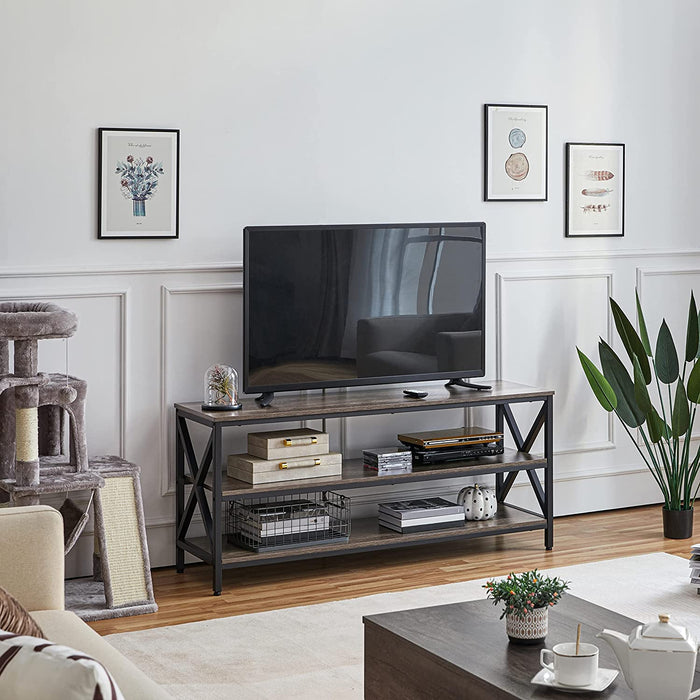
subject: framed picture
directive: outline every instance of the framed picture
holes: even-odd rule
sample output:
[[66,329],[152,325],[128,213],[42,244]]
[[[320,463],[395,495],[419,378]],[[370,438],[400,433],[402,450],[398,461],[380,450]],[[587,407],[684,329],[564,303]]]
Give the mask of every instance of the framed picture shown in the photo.
[[98,195],[98,238],[178,238],[179,144],[179,129],[115,129],[99,128]]
[[623,144],[573,143],[566,143],[566,237],[624,236],[624,197],[625,181],[624,166],[625,148]]
[[546,201],[548,197],[548,106],[531,106],[486,104],[484,119],[485,136],[484,201]]

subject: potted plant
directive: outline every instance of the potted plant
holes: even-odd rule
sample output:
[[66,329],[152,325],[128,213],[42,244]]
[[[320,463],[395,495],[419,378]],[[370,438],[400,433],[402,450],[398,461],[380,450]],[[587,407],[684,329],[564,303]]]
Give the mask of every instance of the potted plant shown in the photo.
[[564,591],[568,589],[569,583],[557,577],[543,576],[537,569],[519,574],[511,573],[503,580],[488,580],[483,586],[487,591],[487,597],[493,599],[494,605],[500,603],[504,604],[500,619],[506,617],[506,631],[511,642],[523,644],[536,644],[542,642],[547,635],[548,625],[548,609],[559,602]]
[[[597,399],[606,411],[615,413],[660,488],[664,499],[663,512],[664,534],[667,538],[684,539],[692,536],[693,508],[698,489],[696,479],[700,465],[700,447],[694,450],[691,439],[697,406],[700,401],[700,341],[698,312],[692,292],[688,314],[685,351],[681,362],[671,333],[664,318],[661,324],[653,352],[638,295],[635,299],[639,334],[618,304],[611,297],[610,304],[616,328],[631,365],[631,374],[611,347],[601,339],[598,347],[602,373],[581,350],[577,349],[584,372]],[[636,428],[643,443],[641,447],[633,432]]]

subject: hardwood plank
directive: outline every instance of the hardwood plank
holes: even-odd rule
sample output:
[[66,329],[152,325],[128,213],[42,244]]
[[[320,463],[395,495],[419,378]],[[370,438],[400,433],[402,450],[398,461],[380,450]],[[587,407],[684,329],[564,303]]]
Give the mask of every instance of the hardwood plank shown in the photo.
[[[662,551],[687,557],[693,540],[668,540],[663,537],[660,505],[556,518],[554,551],[544,551],[541,530],[468,540],[458,540],[425,546],[286,563],[224,571],[224,592],[218,598],[211,595],[211,567],[201,564],[188,565],[183,574],[178,575],[173,567],[153,570],[153,582],[159,611],[152,614],[91,622],[91,626],[102,634],[128,631],[337,600],[378,593],[411,589],[494,576],[535,568],[549,568]],[[696,515],[695,531],[699,532],[700,520]]]

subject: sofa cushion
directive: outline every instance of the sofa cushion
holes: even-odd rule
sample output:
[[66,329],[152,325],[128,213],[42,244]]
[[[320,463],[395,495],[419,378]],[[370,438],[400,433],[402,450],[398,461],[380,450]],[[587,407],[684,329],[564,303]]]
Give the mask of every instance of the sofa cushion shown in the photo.
[[41,626],[48,638],[57,643],[73,647],[99,660],[110,672],[127,700],[165,700],[171,697],[167,692],[147,676],[72,612],[61,610],[32,611],[32,616]]
[[82,652],[66,646],[54,644],[42,638],[22,635],[17,635],[0,630],[0,697],[16,700],[47,700],[59,697],[63,700],[125,700],[113,679],[102,664]]
[[11,633],[36,637],[44,637],[43,632],[27,611],[10,593],[0,586],[0,629]]

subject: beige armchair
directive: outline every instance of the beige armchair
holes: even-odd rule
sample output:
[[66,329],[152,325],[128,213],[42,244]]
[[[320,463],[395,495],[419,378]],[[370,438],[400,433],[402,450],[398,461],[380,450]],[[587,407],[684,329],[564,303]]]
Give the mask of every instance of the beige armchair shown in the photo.
[[60,513],[52,507],[40,505],[0,509],[0,585],[14,595],[31,614],[50,641],[77,649],[99,660],[110,671],[127,700],[158,700],[172,697],[149,678],[72,612],[64,610],[64,559],[63,522]]

